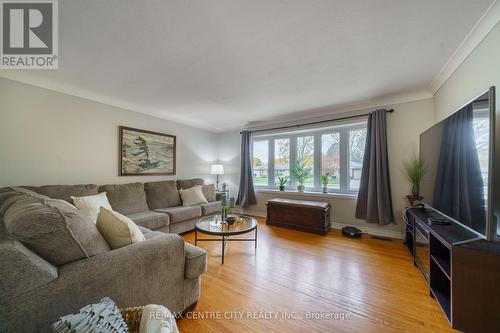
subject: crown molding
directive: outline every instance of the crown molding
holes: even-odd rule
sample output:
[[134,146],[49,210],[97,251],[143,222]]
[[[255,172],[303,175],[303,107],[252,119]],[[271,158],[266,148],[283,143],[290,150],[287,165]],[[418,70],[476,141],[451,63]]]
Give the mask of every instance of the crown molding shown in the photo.
[[495,0],[481,17],[461,43],[436,76],[431,83],[430,88],[433,94],[436,94],[440,88],[453,74],[458,68],[468,57],[484,39],[488,34],[500,21],[500,1]]

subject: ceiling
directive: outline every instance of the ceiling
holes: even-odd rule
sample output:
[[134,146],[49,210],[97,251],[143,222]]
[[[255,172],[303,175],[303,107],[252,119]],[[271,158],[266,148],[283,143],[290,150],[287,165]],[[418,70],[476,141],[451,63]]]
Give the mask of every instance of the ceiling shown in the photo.
[[166,1],[162,0],[137,1],[133,0],[65,0],[59,2],[59,70],[2,70],[1,76],[175,121],[219,132],[242,128],[246,123],[313,109],[338,106],[408,92],[429,92],[433,80],[491,4],[493,0],[359,0],[355,1],[331,0],[213,0]]

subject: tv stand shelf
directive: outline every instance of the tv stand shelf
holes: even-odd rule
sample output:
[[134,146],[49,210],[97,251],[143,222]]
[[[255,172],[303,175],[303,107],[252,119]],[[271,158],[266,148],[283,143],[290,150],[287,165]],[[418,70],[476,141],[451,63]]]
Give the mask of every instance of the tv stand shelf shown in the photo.
[[[412,208],[407,211],[408,224],[406,230],[406,243],[412,253],[415,265],[421,270],[429,285],[430,295],[434,297],[453,328],[469,332],[496,332],[500,326],[500,317],[497,312],[500,306],[500,244],[487,242],[468,229],[456,223],[446,225],[428,224],[429,211],[419,208]],[[489,264],[484,263],[485,259]]]

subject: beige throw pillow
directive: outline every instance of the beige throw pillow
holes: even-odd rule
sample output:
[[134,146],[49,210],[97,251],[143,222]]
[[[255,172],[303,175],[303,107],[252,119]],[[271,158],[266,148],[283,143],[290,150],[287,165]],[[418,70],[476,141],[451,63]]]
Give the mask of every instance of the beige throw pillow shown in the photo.
[[216,201],[216,189],[214,184],[210,184],[208,185],[203,185],[202,190],[204,196],[208,202],[212,202]]
[[78,197],[70,196],[74,204],[80,211],[84,215],[89,217],[95,224],[101,207],[111,210],[113,210],[106,196],[106,191],[98,194],[89,196]]
[[206,199],[203,194],[202,187],[200,186],[196,186],[188,189],[183,189],[179,190],[181,197],[184,208],[185,207],[193,206],[198,204],[209,203]]
[[97,228],[112,249],[116,249],[128,245],[143,241],[146,239],[136,224],[129,218],[115,211],[101,207],[97,219]]

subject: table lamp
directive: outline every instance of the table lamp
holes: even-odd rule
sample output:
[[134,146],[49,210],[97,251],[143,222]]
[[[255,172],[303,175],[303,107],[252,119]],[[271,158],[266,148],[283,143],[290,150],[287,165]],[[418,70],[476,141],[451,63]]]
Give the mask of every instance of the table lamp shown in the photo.
[[222,164],[214,164],[212,165],[211,166],[211,173],[212,175],[216,175],[216,187],[218,191],[219,189],[219,175],[223,175],[224,173],[224,168]]

